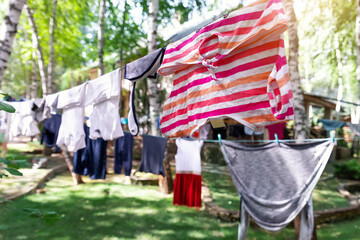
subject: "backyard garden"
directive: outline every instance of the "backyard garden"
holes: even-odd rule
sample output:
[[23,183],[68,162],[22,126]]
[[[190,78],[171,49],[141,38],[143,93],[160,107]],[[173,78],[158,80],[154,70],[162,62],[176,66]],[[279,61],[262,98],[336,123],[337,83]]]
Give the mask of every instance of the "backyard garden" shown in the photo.
[[[190,208],[181,206],[172,206],[172,194],[161,194],[158,186],[144,185],[143,186],[126,184],[124,175],[112,174],[110,168],[106,180],[92,180],[84,178],[85,184],[74,186],[70,172],[65,168],[59,173],[46,177],[40,186],[36,184],[35,176],[47,176],[40,171],[50,171],[60,165],[64,165],[64,161],[59,154],[53,154],[45,168],[31,169],[33,160],[44,157],[41,153],[42,146],[35,143],[10,145],[8,159],[28,160],[28,167],[18,169],[22,172],[30,171],[34,173],[21,176],[10,176],[1,180],[0,197],[11,198],[12,193],[6,190],[7,188],[20,189],[21,185],[26,189],[36,188],[32,192],[1,204],[0,225],[0,239],[136,239],[236,239],[238,221],[226,221],[209,213],[204,205],[199,209]],[[207,163],[203,161],[203,184],[209,188],[214,202],[220,207],[230,211],[237,211],[239,207],[239,199],[235,188],[225,166],[221,164]],[[350,206],[349,199],[339,193],[339,185],[351,181],[336,178],[332,161],[324,172],[313,193],[314,211],[329,210],[342,208]],[[358,239],[360,228],[360,216],[353,216],[337,219],[328,218],[316,226],[318,239]],[[294,239],[295,231],[292,224],[276,234],[262,230],[252,223],[248,233],[248,239]],[[136,168],[138,167],[137,160],[133,160]]]

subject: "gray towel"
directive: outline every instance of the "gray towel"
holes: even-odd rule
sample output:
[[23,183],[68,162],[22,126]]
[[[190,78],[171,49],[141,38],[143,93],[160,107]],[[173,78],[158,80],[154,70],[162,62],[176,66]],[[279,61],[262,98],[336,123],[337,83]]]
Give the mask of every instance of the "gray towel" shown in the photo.
[[311,239],[313,227],[313,213],[311,195],[325,167],[333,149],[334,143],[331,141],[324,141],[298,144],[290,143],[270,143],[262,145],[242,145],[228,141],[223,140],[221,146],[222,151],[230,171],[234,183],[242,200],[239,229],[239,239],[245,239],[250,215],[259,226],[270,231],[279,231],[289,223],[302,211],[300,239]]

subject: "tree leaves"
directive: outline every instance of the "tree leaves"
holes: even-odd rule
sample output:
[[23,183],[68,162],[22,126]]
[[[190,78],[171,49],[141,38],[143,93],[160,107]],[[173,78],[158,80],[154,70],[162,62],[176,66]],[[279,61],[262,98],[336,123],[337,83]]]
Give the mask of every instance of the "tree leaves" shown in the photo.
[[3,168],[11,174],[17,176],[23,176],[23,174],[17,170],[12,168]]
[[8,104],[4,102],[0,102],[0,110],[2,110],[10,113],[14,113],[16,110],[14,107],[9,104]]

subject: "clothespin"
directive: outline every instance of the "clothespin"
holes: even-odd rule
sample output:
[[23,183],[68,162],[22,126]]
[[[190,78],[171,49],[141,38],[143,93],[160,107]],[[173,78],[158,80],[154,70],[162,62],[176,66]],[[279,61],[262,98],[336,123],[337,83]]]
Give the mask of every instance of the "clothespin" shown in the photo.
[[278,145],[279,143],[279,141],[277,133],[274,134],[276,142]]
[[335,142],[334,134],[331,130],[330,132],[330,136],[332,140],[332,142]]
[[221,134],[218,134],[219,145],[220,144],[221,146]]

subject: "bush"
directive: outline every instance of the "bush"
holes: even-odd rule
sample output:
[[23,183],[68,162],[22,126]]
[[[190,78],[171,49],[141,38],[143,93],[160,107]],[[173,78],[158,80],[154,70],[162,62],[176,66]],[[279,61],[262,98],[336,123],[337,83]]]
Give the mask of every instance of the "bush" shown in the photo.
[[346,179],[356,180],[360,180],[360,166],[359,162],[353,159],[346,163],[338,164],[334,164],[335,170],[334,175],[339,178]]

